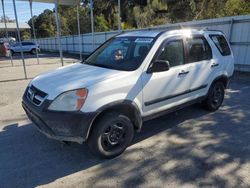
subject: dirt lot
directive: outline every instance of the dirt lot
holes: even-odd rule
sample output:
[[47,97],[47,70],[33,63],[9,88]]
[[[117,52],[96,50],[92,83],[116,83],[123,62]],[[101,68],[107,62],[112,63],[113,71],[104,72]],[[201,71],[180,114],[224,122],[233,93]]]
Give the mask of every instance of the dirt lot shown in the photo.
[[[63,145],[56,141],[48,139],[37,130],[27,119],[21,107],[21,97],[29,80],[5,81],[0,81],[0,187],[34,187],[38,186],[51,187],[132,187],[136,186],[145,187],[199,187],[203,186],[230,187],[250,187],[250,101],[249,97],[250,89],[250,76],[236,74],[229,87],[223,106],[216,113],[210,113],[202,109],[198,104],[145,123],[141,133],[136,134],[133,144],[127,149],[123,155],[111,160],[99,160],[90,154],[85,144],[81,145],[77,144]],[[6,79],[7,74],[18,75],[22,72],[16,67],[3,67],[4,61],[0,61],[0,80]],[[29,65],[30,72],[35,75],[46,70],[60,66],[59,62],[52,64],[48,63],[43,65]]]

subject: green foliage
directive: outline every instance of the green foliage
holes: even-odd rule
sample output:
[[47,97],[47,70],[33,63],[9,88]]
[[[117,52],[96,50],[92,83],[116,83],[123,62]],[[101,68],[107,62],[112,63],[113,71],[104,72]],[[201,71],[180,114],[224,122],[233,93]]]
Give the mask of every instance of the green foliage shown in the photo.
[[[136,25],[137,28],[141,28],[149,26],[164,24],[168,23],[167,14],[164,14],[167,10],[167,4],[163,3],[159,0],[152,0],[148,5],[144,7],[136,6],[133,9],[133,15],[135,19]],[[163,12],[163,15],[162,13],[160,12]]]
[[[50,10],[46,9],[43,13],[38,16],[33,17],[35,28],[37,36],[42,38],[44,37],[48,37],[55,36],[56,34],[55,18],[54,13]],[[32,26],[31,21],[30,19],[28,23],[31,27]]]
[[[157,25],[180,22],[201,19],[205,19],[246,14],[250,14],[250,0],[169,0],[121,0],[121,15],[122,29],[127,29],[148,27]],[[94,4],[94,17],[95,31],[101,31],[118,30],[118,15],[117,0],[109,0],[103,1],[97,0],[93,0]],[[35,24],[35,29],[38,37],[49,37],[57,35],[56,34],[55,14],[50,10],[46,10],[38,16],[33,17]],[[63,6],[59,6],[59,11],[62,31],[62,35],[73,35],[78,33],[77,24],[76,7]],[[80,25],[81,33],[86,33],[91,32],[90,10],[88,5],[89,1],[85,0],[85,6],[79,8],[80,18]],[[31,27],[31,20],[28,22]]]
[[241,15],[250,14],[250,1],[248,0],[219,0],[221,1],[215,0],[203,0],[198,3],[195,3],[195,0],[192,0],[190,4],[195,16],[194,15],[195,19],[205,19],[222,17],[229,16]]
[[126,22],[122,22],[121,25],[121,26],[123,30],[130,29],[134,29],[136,28],[130,25],[130,24]]
[[29,40],[31,37],[30,33],[26,31],[24,31],[21,33],[22,39],[23,40]]
[[109,24],[106,19],[105,19],[103,15],[99,15],[101,16],[96,16],[95,21],[95,31],[99,32],[104,31],[108,31],[109,29]]
[[231,16],[235,15],[239,15],[250,14],[250,1],[248,0],[228,0],[225,5],[225,7],[222,14],[224,16],[231,15]]

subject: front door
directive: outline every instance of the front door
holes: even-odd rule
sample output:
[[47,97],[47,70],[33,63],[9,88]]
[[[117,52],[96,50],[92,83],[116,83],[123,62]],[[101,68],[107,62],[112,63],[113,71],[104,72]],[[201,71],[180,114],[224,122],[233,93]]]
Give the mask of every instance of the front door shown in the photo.
[[144,106],[143,104],[143,109],[145,116],[168,108],[176,104],[174,103],[181,103],[182,96],[186,94],[184,93],[188,90],[190,78],[189,68],[187,64],[185,64],[186,59],[185,54],[184,42],[181,36],[176,38],[167,39],[161,46],[152,61],[159,60],[163,60],[168,61],[170,65],[170,69],[168,71],[153,73],[147,73],[146,70],[142,73],[143,100]]

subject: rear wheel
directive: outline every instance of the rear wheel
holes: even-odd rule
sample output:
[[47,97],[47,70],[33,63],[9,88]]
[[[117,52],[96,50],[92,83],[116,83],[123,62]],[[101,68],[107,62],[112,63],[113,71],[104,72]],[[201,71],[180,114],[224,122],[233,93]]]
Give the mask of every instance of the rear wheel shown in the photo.
[[15,53],[13,50],[10,50],[11,55],[13,56]]
[[33,49],[29,52],[32,54],[36,54],[36,49]]
[[115,112],[110,112],[101,117],[91,130],[88,141],[88,145],[90,150],[99,157],[104,158],[112,158],[119,155],[120,154],[127,148],[132,141],[134,136],[134,129],[133,125],[128,117],[122,114]]
[[212,84],[209,90],[208,95],[206,99],[203,103],[204,107],[208,110],[211,111],[215,111],[220,107],[223,102],[225,93],[225,88],[223,83],[219,81]]

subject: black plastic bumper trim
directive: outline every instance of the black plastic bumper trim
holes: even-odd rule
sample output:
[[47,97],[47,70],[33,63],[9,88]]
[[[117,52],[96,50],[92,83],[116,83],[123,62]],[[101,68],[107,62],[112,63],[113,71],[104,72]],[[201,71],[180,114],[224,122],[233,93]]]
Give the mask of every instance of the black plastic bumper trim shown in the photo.
[[144,103],[145,105],[146,106],[147,106],[157,103],[167,100],[177,97],[179,97],[179,96],[187,94],[193,92],[203,89],[207,87],[207,85],[202,85],[202,86],[192,89],[190,89],[180,93],[172,95],[168,95],[168,96],[152,100]]
[[55,139],[61,141],[69,141],[81,143],[87,139],[89,130],[93,121],[96,116],[97,112],[91,112],[87,113],[79,111],[77,112],[67,112],[51,111],[47,110],[47,106],[52,102],[46,99],[41,106],[36,106],[29,101],[24,94],[22,105],[27,115],[31,121],[35,124],[39,131],[46,135],[47,137]]

